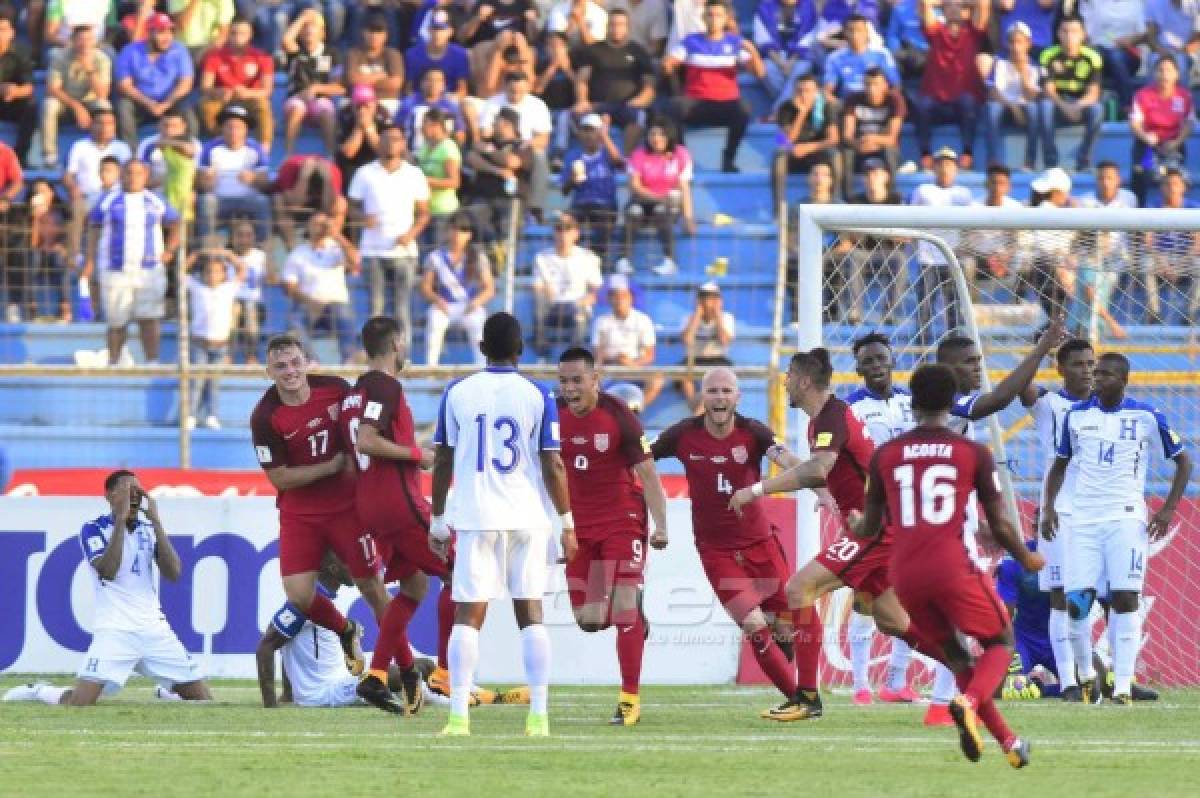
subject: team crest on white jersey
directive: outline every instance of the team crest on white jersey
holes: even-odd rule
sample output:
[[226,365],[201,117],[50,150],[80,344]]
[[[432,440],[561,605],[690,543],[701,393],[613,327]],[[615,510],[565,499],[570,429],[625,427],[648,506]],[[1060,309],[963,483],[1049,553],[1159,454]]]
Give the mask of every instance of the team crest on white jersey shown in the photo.
[[609,433],[597,433],[594,437],[594,444],[597,451],[602,453],[607,451],[609,447]]
[[740,465],[746,463],[748,459],[748,451],[744,445],[739,445],[732,448],[731,453],[734,461]]

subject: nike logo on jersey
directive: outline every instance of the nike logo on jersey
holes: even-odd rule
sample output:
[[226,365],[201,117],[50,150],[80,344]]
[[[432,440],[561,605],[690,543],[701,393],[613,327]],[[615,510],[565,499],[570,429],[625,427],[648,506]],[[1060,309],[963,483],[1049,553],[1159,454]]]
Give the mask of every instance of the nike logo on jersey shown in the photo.
[[282,437],[286,440],[290,440],[296,436],[301,430],[294,430],[290,434],[286,434]]
[[701,461],[705,459],[705,457],[701,455],[694,454],[690,454],[689,459],[693,461]]

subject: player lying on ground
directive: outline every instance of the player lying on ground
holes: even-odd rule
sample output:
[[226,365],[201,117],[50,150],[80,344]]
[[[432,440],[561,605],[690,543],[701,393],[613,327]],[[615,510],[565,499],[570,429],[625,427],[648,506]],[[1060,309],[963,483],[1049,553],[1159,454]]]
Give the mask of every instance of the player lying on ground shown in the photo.
[[[1017,769],[1029,763],[1029,745],[1011,732],[992,698],[1005,676],[1012,653],[1012,631],[1009,619],[980,557],[975,540],[975,502],[981,503],[993,538],[1027,570],[1038,571],[1045,562],[1039,553],[1028,551],[1007,515],[993,458],[986,447],[951,431],[947,426],[958,388],[953,370],[937,364],[918,367],[909,383],[917,427],[878,447],[871,461],[864,512],[851,522],[856,536],[874,540],[890,526],[893,537],[890,582],[911,623],[905,636],[917,643],[917,649],[943,663],[953,672],[962,694],[952,700],[949,711],[959,731],[961,749],[970,762],[981,758],[983,741],[976,724],[981,720],[1002,747],[1010,764]],[[983,652],[973,663],[962,639],[973,637]]]
[[337,634],[353,672],[360,674],[365,664],[359,640],[363,631],[357,623],[346,619],[333,603],[316,591],[317,574],[325,551],[332,550],[346,565],[377,620],[382,617],[390,600],[379,573],[379,559],[372,536],[363,529],[355,510],[355,488],[350,464],[336,426],[340,405],[350,387],[343,378],[309,375],[310,361],[300,341],[289,335],[277,335],[268,342],[266,372],[275,384],[262,395],[251,416],[251,432],[258,462],[277,491],[280,525],[279,554],[282,583],[292,611]]
[[[577,549],[564,466],[560,457],[559,422],[554,398],[516,370],[524,345],[519,321],[508,313],[497,313],[486,319],[480,348],[488,362],[487,369],[451,383],[443,394],[436,427],[430,547],[444,559],[448,558],[451,526],[457,534],[453,574],[455,621],[448,649],[451,683],[451,709],[443,735],[469,735],[468,704],[479,656],[479,635],[490,600],[501,597],[507,587],[520,631],[525,669],[531,693],[526,735],[548,737],[548,684],[550,665],[550,641],[542,621],[552,522],[545,509],[548,497],[561,521],[563,555],[569,564]],[[446,500],[452,480],[455,486],[449,507]]]
[[[558,369],[558,402],[562,455],[567,472],[572,514],[576,521],[577,553],[565,570],[575,622],[587,633],[616,626],[616,650],[621,676],[621,689],[611,725],[633,726],[640,720],[640,679],[643,653],[648,627],[642,611],[643,574],[647,555],[647,542],[656,549],[664,549],[668,541],[665,494],[639,420],[622,400],[600,390],[600,380],[591,351],[572,347],[561,354]],[[649,535],[647,513],[654,520],[654,533]]]
[[72,688],[35,684],[11,689],[3,700],[32,700],[54,705],[91,706],[103,695],[118,693],[135,670],[187,700],[211,700],[211,694],[200,671],[165,619],[158,596],[158,571],[169,581],[179,580],[182,564],[164,529],[155,500],[144,492],[136,476],[128,470],[117,470],[107,476],[103,485],[110,512],[84,524],[78,536],[94,582],[93,638]]
[[701,415],[688,417],[665,430],[651,446],[655,460],[675,456],[683,466],[691,499],[693,530],[697,551],[709,583],[730,617],[741,627],[763,672],[787,698],[796,693],[796,674],[790,659],[793,631],[783,587],[790,570],[776,532],[759,503],[739,515],[728,506],[730,494],[760,479],[762,459],[770,453],[777,455],[781,450],[767,426],[735,412],[740,398],[737,377],[731,369],[720,367],[706,372],[701,383]]
[[[1142,633],[1138,599],[1144,584],[1148,541],[1165,537],[1192,473],[1191,461],[1178,435],[1170,428],[1165,417],[1152,406],[1126,396],[1130,367],[1127,357],[1117,353],[1106,353],[1097,360],[1094,372],[1095,394],[1087,401],[1075,405],[1067,412],[1059,437],[1056,458],[1047,474],[1041,515],[1042,537],[1052,539],[1061,527],[1056,507],[1071,461],[1079,463],[1070,504],[1073,519],[1069,531],[1065,587],[1075,659],[1081,680],[1095,679],[1092,671],[1090,611],[1099,589],[1106,585],[1111,594],[1110,623],[1114,626],[1113,675],[1113,703],[1132,705],[1131,687]],[[1156,447],[1175,464],[1169,493],[1147,522],[1145,483],[1152,452]]]

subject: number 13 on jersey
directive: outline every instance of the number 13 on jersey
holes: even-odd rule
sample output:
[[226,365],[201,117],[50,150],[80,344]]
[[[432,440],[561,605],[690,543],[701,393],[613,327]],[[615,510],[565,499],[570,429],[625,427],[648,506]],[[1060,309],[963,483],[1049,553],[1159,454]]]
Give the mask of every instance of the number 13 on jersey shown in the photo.
[[[476,471],[482,473],[488,464],[501,474],[509,474],[517,468],[520,458],[520,450],[517,445],[520,438],[520,428],[516,420],[507,416],[496,418],[489,426],[487,414],[481,413],[475,417],[478,440],[476,463]],[[498,451],[498,456],[488,458],[490,431],[497,433],[499,449],[507,452]]]

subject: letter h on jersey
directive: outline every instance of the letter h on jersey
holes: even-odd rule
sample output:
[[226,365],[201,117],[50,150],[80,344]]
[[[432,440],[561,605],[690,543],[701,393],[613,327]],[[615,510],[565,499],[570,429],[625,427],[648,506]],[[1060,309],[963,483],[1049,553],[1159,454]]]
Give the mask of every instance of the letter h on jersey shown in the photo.
[[1120,440],[1137,440],[1137,419],[1124,418],[1120,420]]

